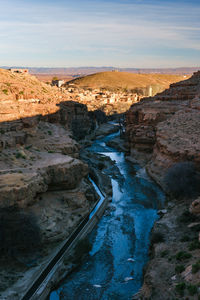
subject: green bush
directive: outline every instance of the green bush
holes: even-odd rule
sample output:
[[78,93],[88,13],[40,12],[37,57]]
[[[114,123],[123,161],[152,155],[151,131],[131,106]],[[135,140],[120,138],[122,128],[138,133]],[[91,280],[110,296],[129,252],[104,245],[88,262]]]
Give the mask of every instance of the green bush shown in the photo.
[[15,156],[17,159],[20,158],[26,159],[26,156],[19,152],[17,152]]
[[3,89],[2,92],[6,95],[8,95],[8,90],[7,89]]
[[192,272],[193,274],[197,273],[200,269],[200,262],[196,262],[198,263],[192,265]]
[[183,282],[175,285],[177,286],[175,288],[178,293],[182,296],[184,295],[184,291],[186,287],[186,284]]
[[188,285],[187,287],[188,291],[191,296],[195,295],[198,291],[198,289],[196,285]]
[[163,257],[167,256],[169,253],[169,251],[168,250],[165,250],[161,251],[161,252],[160,256]]
[[182,273],[185,269],[186,268],[182,265],[177,265],[175,268],[175,272],[178,273]]
[[189,258],[191,258],[192,255],[191,254],[184,251],[181,251],[177,253],[175,257],[176,259],[180,261],[185,260]]
[[175,164],[169,168],[164,178],[164,181],[166,192],[172,196],[178,199],[191,198],[198,196],[200,192],[199,175],[196,170],[194,164],[191,162],[181,162]]
[[194,241],[191,243],[190,244],[188,248],[190,251],[198,249],[200,249],[200,243],[197,239],[196,241]]

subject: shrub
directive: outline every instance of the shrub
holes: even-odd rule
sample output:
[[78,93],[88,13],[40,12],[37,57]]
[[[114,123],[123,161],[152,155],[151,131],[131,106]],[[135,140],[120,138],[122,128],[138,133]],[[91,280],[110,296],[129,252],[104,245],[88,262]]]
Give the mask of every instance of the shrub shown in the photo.
[[196,241],[194,241],[191,243],[190,244],[188,248],[190,251],[198,249],[200,249],[200,243],[197,239]]
[[186,287],[186,285],[183,281],[183,283],[176,284],[176,287],[175,288],[178,293],[182,296],[184,295],[184,291]]
[[5,95],[8,95],[8,90],[6,89],[4,89],[2,90]]
[[175,257],[176,257],[177,260],[181,261],[186,259],[191,258],[192,255],[191,254],[184,251],[181,251],[177,253]]
[[198,263],[192,265],[192,272],[193,274],[198,272],[200,269],[200,262],[196,262]]
[[168,250],[165,250],[161,251],[161,252],[160,256],[163,257],[167,256],[169,253],[169,251]]
[[26,156],[20,152],[17,152],[15,155],[16,158],[21,158],[26,159]]
[[151,241],[153,244],[156,243],[160,243],[164,241],[164,235],[160,232],[156,232],[152,234]]
[[166,190],[167,193],[174,197],[178,199],[191,198],[195,197],[199,194],[200,190],[199,185],[199,176],[197,172],[193,163],[191,162],[182,162],[174,164],[172,167],[171,166],[168,170],[164,178],[164,182]]
[[188,285],[187,287],[188,291],[191,296],[195,295],[197,293],[198,289],[196,285]]
[[32,145],[29,145],[24,148],[27,150],[28,150],[32,148]]
[[19,209],[13,208],[0,209],[0,255],[6,255],[11,256],[17,258],[26,255],[26,254],[30,255],[35,253],[40,247],[41,243],[41,239],[40,230],[37,224],[36,219],[32,214],[26,213]]
[[185,269],[186,268],[182,265],[177,265],[175,268],[175,272],[178,273],[182,273]]
[[181,239],[180,241],[182,242],[186,242],[190,241],[190,237],[188,235],[184,235]]

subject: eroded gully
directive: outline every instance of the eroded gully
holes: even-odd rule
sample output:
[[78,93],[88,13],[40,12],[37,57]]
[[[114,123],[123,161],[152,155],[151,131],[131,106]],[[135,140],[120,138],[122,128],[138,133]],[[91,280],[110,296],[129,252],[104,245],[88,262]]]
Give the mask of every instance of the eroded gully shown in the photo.
[[129,300],[140,289],[143,279],[143,269],[148,260],[149,240],[152,227],[157,218],[157,210],[163,207],[165,197],[163,193],[160,189],[147,175],[144,168],[142,168],[138,165],[134,165],[125,160],[124,153],[118,152],[114,149],[106,146],[106,141],[110,140],[119,134],[116,133],[95,141],[89,150],[93,152],[99,152],[111,158],[116,164],[122,176],[116,179],[112,179],[113,194],[112,201],[99,222],[97,227],[90,233],[88,239],[92,249],[85,256],[80,265],[74,272],[70,274],[57,290],[52,292],[50,296],[50,300],[64,299],[77,300],[96,300],[100,299],[107,300],[116,299]]

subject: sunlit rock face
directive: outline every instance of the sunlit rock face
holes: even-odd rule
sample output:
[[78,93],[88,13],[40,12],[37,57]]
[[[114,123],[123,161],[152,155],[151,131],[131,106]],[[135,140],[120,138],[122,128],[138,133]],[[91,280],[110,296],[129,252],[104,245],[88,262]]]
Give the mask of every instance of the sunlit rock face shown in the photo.
[[130,154],[133,154],[135,150],[152,153],[151,158],[147,166],[148,171],[154,178],[160,182],[167,168],[175,162],[188,160],[197,163],[200,161],[199,151],[200,149],[199,139],[200,113],[199,111],[200,107],[199,94],[200,96],[200,73],[198,70],[190,79],[176,83],[171,85],[169,89],[151,98],[145,98],[139,103],[131,107],[126,116],[126,134],[129,145]]

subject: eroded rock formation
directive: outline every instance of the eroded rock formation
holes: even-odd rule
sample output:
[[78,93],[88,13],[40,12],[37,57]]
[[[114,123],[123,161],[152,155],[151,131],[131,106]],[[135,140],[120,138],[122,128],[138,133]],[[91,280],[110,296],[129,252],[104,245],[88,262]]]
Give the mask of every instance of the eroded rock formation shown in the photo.
[[150,159],[147,166],[149,172],[158,182],[162,183],[162,178],[167,168],[175,162],[188,160],[197,163],[200,161],[199,151],[200,149],[199,138],[200,116],[199,110],[200,96],[200,71],[195,73],[190,79],[176,83],[171,85],[169,89],[159,94],[152,98],[145,98],[139,103],[131,107],[127,114],[126,121],[126,133],[129,144],[130,153],[133,157],[136,153],[136,151],[141,151],[145,153],[151,153]]
[[[151,98],[144,99],[136,105],[133,105],[127,114],[127,119],[126,132],[129,145],[130,155],[134,158],[140,159],[145,157],[145,162],[148,172],[161,186],[165,187],[163,179],[169,168],[177,162],[193,162],[198,171],[200,167],[200,142],[199,138],[200,134],[200,71],[195,73],[190,79],[171,85],[169,89]],[[187,297],[191,299],[196,299],[199,279],[199,223],[199,198],[192,202],[192,193],[182,200],[177,200],[173,199],[173,202],[169,202],[167,208],[159,221],[155,224],[152,235],[150,254],[150,260],[147,265],[145,270],[143,286],[141,290],[133,299],[169,299]],[[192,214],[188,213],[189,205]]]
[[[67,100],[58,89],[49,87],[44,91],[44,85],[39,83],[33,76],[18,74],[13,76],[13,89],[24,90],[19,100],[11,92],[12,83],[7,82],[8,91],[4,89],[0,102],[0,207],[1,213],[11,208],[16,208],[31,216],[34,215],[41,233],[42,244],[39,255],[35,260],[36,269],[42,265],[44,259],[47,259],[61,242],[66,239],[91,210],[99,198],[88,178],[89,171],[88,167],[79,157],[80,146],[74,138],[79,139],[92,132],[96,124],[96,120],[89,115],[86,105]],[[1,283],[0,293],[20,281],[31,280],[27,273],[31,257],[27,258],[20,254],[7,260],[2,254],[0,261],[1,269],[0,279]],[[41,97],[37,101],[29,97],[31,93],[31,89]],[[23,264],[19,266],[15,266],[17,258]],[[2,71],[1,76],[6,75],[9,71]],[[9,299],[19,299],[12,294]],[[27,287],[24,283],[20,289],[20,291]],[[4,81],[6,86],[6,78],[2,77]],[[1,249],[4,243],[1,239]],[[22,86],[18,86],[22,80]]]

